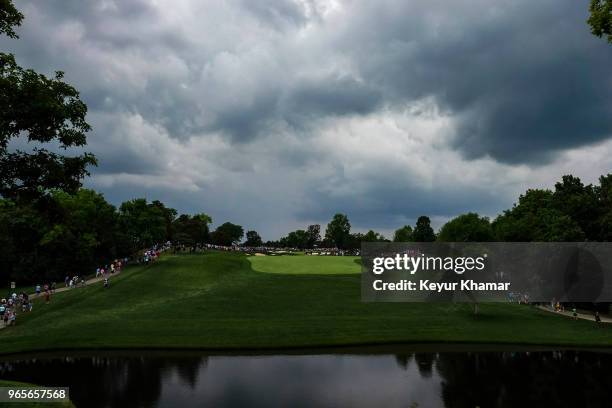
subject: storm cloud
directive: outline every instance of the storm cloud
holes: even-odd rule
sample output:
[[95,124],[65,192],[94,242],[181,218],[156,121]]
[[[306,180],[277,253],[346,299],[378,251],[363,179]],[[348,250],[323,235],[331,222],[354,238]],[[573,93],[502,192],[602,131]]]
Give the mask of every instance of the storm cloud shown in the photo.
[[526,187],[548,187],[566,171],[590,180],[609,171],[612,160],[607,160],[612,129],[612,47],[588,32],[586,4],[571,0],[514,1],[366,0],[162,1],[136,0],[21,0],[18,5],[26,16],[19,40],[0,39],[0,48],[15,53],[20,64],[48,73],[62,69],[90,108],[89,120],[94,128],[89,137],[89,149],[98,156],[100,164],[86,184],[102,190],[115,202],[138,196],[163,199],[183,212],[207,211],[219,222],[230,219],[260,230],[270,238],[309,222],[324,222],[336,211],[347,212],[357,228],[378,228],[388,231],[425,213],[440,221],[471,209],[490,216],[509,206]]

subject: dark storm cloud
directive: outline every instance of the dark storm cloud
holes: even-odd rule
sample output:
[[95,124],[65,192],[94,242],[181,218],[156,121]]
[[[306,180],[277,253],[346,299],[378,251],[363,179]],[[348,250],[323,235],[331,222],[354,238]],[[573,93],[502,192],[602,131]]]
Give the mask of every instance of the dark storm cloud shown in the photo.
[[214,121],[205,128],[205,130],[212,131],[218,131],[230,137],[233,142],[243,142],[252,140],[261,133],[271,129],[271,124],[273,120],[278,118],[278,94],[270,92],[260,94],[256,97],[254,102],[243,106],[239,109],[227,109],[219,112]]
[[299,218],[306,220],[316,219],[329,220],[335,212],[348,214],[353,226],[359,229],[369,229],[375,224],[378,228],[389,229],[397,228],[403,220],[415,220],[422,215],[449,218],[462,213],[478,211],[482,214],[496,215],[501,208],[508,205],[509,198],[483,185],[464,185],[449,183],[438,185],[432,188],[425,187],[417,180],[412,180],[404,174],[382,171],[358,182],[365,187],[352,193],[334,194],[329,191],[338,190],[347,185],[355,185],[354,180],[346,179],[341,176],[334,179],[333,184],[313,186],[311,193],[298,214]]
[[221,111],[216,118],[205,130],[223,132],[231,137],[234,142],[241,142],[250,141],[258,136],[274,131],[274,127],[280,125],[286,125],[303,134],[304,130],[315,130],[319,120],[323,118],[336,117],[350,115],[364,115],[374,112],[382,101],[382,94],[376,89],[350,78],[328,76],[323,78],[297,80],[294,84],[289,85],[286,90],[269,88],[257,95],[254,102],[243,106],[239,109],[229,109]]
[[[51,23],[81,23],[85,29],[82,41],[86,41],[93,45],[117,49],[142,46],[146,41],[155,42],[156,46],[162,46],[184,48],[186,44],[186,39],[181,38],[179,30],[170,31],[156,28],[156,21],[160,16],[160,10],[154,7],[149,0],[106,1],[102,0],[46,0],[43,4],[36,2],[36,9],[44,11],[44,17]],[[143,38],[142,26],[147,26],[147,37]]]
[[378,89],[371,87],[367,84],[361,83],[352,78],[326,78],[314,80],[305,80],[297,82],[286,99],[282,100],[283,117],[291,118],[291,121],[297,121],[301,118],[309,119],[335,115],[341,116],[350,114],[365,115],[374,111],[382,101],[382,95]]
[[104,20],[106,16],[111,15],[115,16],[120,15],[130,19],[138,18],[144,15],[155,15],[155,10],[150,1],[143,0],[110,1],[92,0],[45,0],[47,14],[59,16],[63,18],[77,18],[82,21],[85,15],[88,22]]
[[[145,0],[117,1],[56,1],[25,3],[27,9],[37,9],[46,24],[57,26],[75,21],[82,25],[82,40],[94,51],[124,59],[139,56],[154,65],[167,64],[161,55],[173,54],[186,72],[174,78],[174,67],[143,75],[144,87],[134,90],[119,77],[116,84],[85,80],[82,88],[84,99],[96,109],[135,113],[167,129],[170,136],[185,139],[196,133],[214,131],[227,135],[234,142],[249,141],[274,131],[283,124],[316,132],[318,120],[341,115],[367,115],[382,107],[399,108],[422,98],[433,97],[441,110],[455,119],[455,138],[452,145],[470,159],[489,155],[502,162],[535,164],[550,160],[561,150],[600,141],[612,135],[612,87],[612,51],[607,44],[591,35],[586,24],[587,7],[580,2],[569,0],[518,1],[509,3],[484,1],[356,1],[345,4],[341,19],[322,22],[314,3],[285,0],[237,1],[227,3],[239,11],[224,14],[216,8],[192,5],[194,12],[201,12],[204,23],[243,15],[243,37],[260,36],[253,44],[264,46],[272,61],[290,61],[285,66],[253,71],[251,59],[241,61],[239,78],[248,78],[258,86],[245,87],[238,81],[212,91],[200,75],[224,52],[240,60],[248,51],[222,37],[219,50],[196,45],[198,40],[179,26],[158,24],[164,17],[164,10]],[[311,19],[320,30],[319,45],[308,48],[309,60],[329,63],[348,58],[353,74],[312,75],[298,62],[301,50],[274,46],[280,39],[273,33],[281,27],[288,40],[294,37]],[[35,66],[49,69],[92,70],[92,66],[57,53],[56,47],[46,45],[47,37],[30,26],[17,48]],[[216,38],[215,28],[203,26],[201,35]],[[230,103],[219,103],[228,93],[243,96]]]
[[535,2],[531,1],[499,2],[466,1],[442,2],[437,1],[383,2],[355,13],[353,24],[348,25],[337,41],[356,61],[365,80],[384,89],[389,100],[406,101],[432,96],[442,109],[457,119],[455,146],[469,158],[489,155],[501,161],[533,163],[548,159],[558,150],[582,145],[609,138],[612,134],[612,121],[607,120],[612,114],[612,50],[605,42],[592,36],[586,24],[587,8],[584,2],[546,0]]

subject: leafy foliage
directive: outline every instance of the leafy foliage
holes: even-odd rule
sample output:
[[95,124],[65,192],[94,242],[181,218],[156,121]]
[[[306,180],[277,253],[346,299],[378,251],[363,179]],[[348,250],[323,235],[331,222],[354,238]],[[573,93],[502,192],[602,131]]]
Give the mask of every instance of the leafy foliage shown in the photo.
[[218,245],[229,246],[238,244],[242,239],[244,235],[244,231],[242,226],[237,225],[227,222],[218,227],[212,234],[211,237],[212,243]]
[[307,231],[303,230],[297,230],[291,232],[285,237],[281,238],[279,242],[280,246],[293,248],[304,249],[309,247],[309,235]]
[[493,228],[497,239],[503,241],[580,241],[585,239],[593,241],[609,240],[610,234],[610,221],[612,198],[611,189],[612,185],[610,175],[601,177],[599,186],[585,185],[576,177],[567,175],[562,177],[561,181],[555,184],[555,190],[529,190],[519,197],[519,201],[511,210],[507,210],[494,221]]
[[431,224],[429,217],[425,216],[420,216],[417,220],[412,236],[415,242],[430,242],[435,241],[436,237]]
[[350,232],[351,226],[348,217],[344,214],[337,213],[333,217],[326,229],[325,238],[332,243],[338,248],[343,249],[347,248],[350,238]]
[[2,278],[30,282],[41,279],[50,280],[62,280],[66,274],[80,274],[114,257],[126,255],[128,249],[121,246],[118,218],[115,207],[106,202],[102,195],[91,190],[83,190],[75,194],[70,194],[60,191],[53,191],[51,197],[45,202],[43,211],[35,205],[18,204],[11,200],[0,200],[0,244],[0,273]]
[[318,224],[312,224],[314,225],[309,225],[306,232],[307,232],[308,238],[308,247],[311,248],[318,244],[321,240],[320,231],[321,226]]
[[155,203],[148,203],[143,197],[125,202],[119,207],[119,222],[122,232],[125,236],[127,245],[132,252],[165,241],[167,237],[166,225],[167,225],[166,219],[167,215],[165,206],[159,202]]
[[212,222],[212,218],[206,214],[202,213],[191,216],[183,214],[174,221],[172,225],[171,238],[178,243],[189,245],[208,242],[210,238],[209,226]]
[[394,236],[393,241],[396,242],[408,242],[413,241],[413,231],[411,226],[407,225],[406,225],[394,231]]
[[249,247],[258,247],[262,245],[262,241],[261,237],[256,231],[252,230],[251,231],[247,231],[246,236],[246,240],[243,245]]
[[608,42],[612,43],[612,0],[591,0],[590,7],[589,6],[590,16],[587,23],[591,26],[591,30],[593,34],[599,37],[607,37]]
[[20,26],[24,16],[16,9],[12,1],[13,0],[0,0],[0,34],[4,34],[11,38],[18,38],[18,37],[14,30],[14,27]]
[[441,228],[437,238],[439,241],[452,242],[482,242],[493,241],[494,236],[490,221],[487,217],[481,217],[475,213],[468,213],[459,216],[448,222]]
[[365,242],[383,242],[387,241],[385,237],[383,235],[372,230],[369,230],[368,232],[363,235],[362,241]]
[[0,53],[0,195],[11,198],[34,199],[54,189],[76,192],[80,186],[82,178],[88,174],[87,166],[96,164],[95,157],[87,152],[76,156],[67,156],[56,153],[39,146],[33,147],[31,152],[8,151],[8,143],[12,138],[26,137],[28,141],[43,144],[55,143],[62,149],[85,146],[86,142],[85,133],[91,129],[85,119],[87,106],[80,100],[78,90],[62,81],[63,73],[57,72],[55,78],[49,78],[32,70],[24,69],[16,64],[14,57],[9,54]]

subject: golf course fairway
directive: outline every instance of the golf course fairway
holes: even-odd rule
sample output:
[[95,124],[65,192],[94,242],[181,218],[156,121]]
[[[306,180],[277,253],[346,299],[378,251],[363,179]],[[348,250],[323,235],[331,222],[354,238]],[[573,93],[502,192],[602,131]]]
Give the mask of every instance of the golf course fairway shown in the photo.
[[[612,326],[598,327],[591,321],[575,321],[525,305],[509,304],[481,304],[477,316],[470,304],[382,303],[361,303],[359,265],[351,258],[295,256],[273,257],[251,257],[231,252],[208,252],[194,255],[165,255],[153,265],[130,267],[120,275],[111,277],[110,289],[104,289],[101,283],[56,294],[49,305],[36,299],[33,312],[20,315],[16,326],[0,330],[0,353],[59,350],[149,348],[172,349],[268,349],[399,343],[458,343],[531,344],[557,346],[612,346]],[[311,273],[307,263],[320,269],[328,261],[332,273]],[[348,269],[346,274],[338,271],[343,261]]]

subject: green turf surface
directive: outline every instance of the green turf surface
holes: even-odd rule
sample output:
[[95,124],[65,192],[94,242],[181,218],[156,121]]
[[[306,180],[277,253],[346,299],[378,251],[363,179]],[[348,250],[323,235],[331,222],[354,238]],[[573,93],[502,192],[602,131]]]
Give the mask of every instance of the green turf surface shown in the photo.
[[[463,342],[595,346],[612,346],[612,326],[597,328],[592,321],[575,321],[527,306],[511,304],[485,304],[480,306],[480,314],[474,315],[470,304],[364,303],[360,302],[360,276],[353,274],[304,275],[254,272],[248,257],[239,254],[210,252],[204,255],[167,255],[151,266],[132,268],[111,280],[111,289],[104,289],[101,283],[59,294],[47,306],[38,299],[32,313],[21,315],[16,326],[0,330],[0,353],[61,349],[100,348],[202,348],[237,349],[381,344],[395,342]],[[286,260],[289,269],[292,261],[300,263],[303,257],[293,256]]]
[[[74,405],[70,401],[64,402],[25,402],[21,401],[12,403],[13,402],[0,403],[0,407],[30,408],[74,408]],[[0,387],[9,387],[17,389],[36,388],[42,388],[42,386],[35,385],[27,383],[16,382],[14,381],[0,380]]]
[[252,269],[258,272],[284,274],[313,274],[324,275],[347,274],[359,274],[361,270],[358,257],[342,256],[305,256],[252,256],[248,258],[252,266]]

